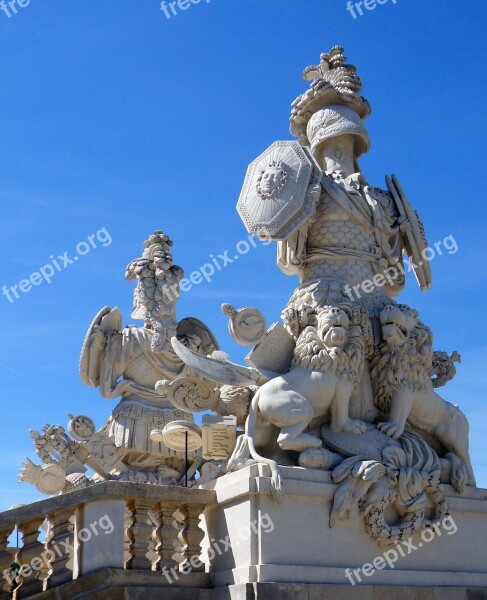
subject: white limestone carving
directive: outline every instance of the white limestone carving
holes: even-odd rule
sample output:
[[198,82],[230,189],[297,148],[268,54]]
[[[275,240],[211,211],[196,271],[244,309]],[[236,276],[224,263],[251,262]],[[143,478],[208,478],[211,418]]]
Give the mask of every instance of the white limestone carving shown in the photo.
[[185,421],[190,432],[189,465],[197,458],[192,412],[214,407],[220,398],[214,388],[193,374],[174,352],[170,340],[174,336],[197,354],[208,355],[218,350],[218,344],[207,326],[193,316],[177,322],[176,303],[179,296],[179,283],[183,276],[183,270],[174,264],[171,249],[173,242],[161,231],[157,231],[145,241],[142,256],[128,264],[125,278],[137,281],[132,318],[143,320],[143,327],[122,327],[122,316],[118,308],[105,307],[98,312],[90,325],[83,344],[80,361],[80,375],[83,383],[99,389],[102,396],[109,399],[121,398],[104,427],[98,432],[92,420],[84,415],[70,416],[68,430],[72,440],[60,426],[47,426],[42,434],[32,431],[37,453],[45,465],[41,466],[28,461],[21,472],[21,480],[33,483],[44,493],[57,493],[88,485],[94,481],[84,473],[91,468],[101,480],[112,479],[173,485],[180,479],[185,459],[184,449],[165,443],[164,439],[151,439],[151,432],[157,430],[172,431],[167,440],[177,435],[169,426],[176,421]]
[[[166,467],[180,471],[184,461],[183,453],[170,448],[162,442],[151,439],[151,431],[163,428],[174,421],[193,421],[192,413],[198,403],[204,401],[204,393],[188,405],[180,401],[182,393],[168,384],[182,377],[191,377],[191,372],[173,351],[170,340],[174,336],[197,353],[207,355],[218,349],[218,344],[207,326],[193,316],[178,322],[176,316],[176,303],[179,297],[179,283],[183,276],[183,270],[174,264],[171,250],[173,243],[163,232],[157,231],[145,241],[142,256],[128,264],[126,275],[127,280],[137,280],[132,317],[143,320],[145,326],[121,328],[122,318],[118,309],[105,308],[97,316],[88,331],[83,348],[80,369],[81,377],[86,384],[99,387],[102,397],[113,399],[121,396],[121,401],[114,409],[103,431],[119,450],[125,464],[138,473],[137,480],[142,478],[141,472],[154,473]],[[195,460],[195,454],[191,451],[190,459]]]
[[213,384],[200,378],[192,377],[180,377],[171,382],[164,380],[156,384],[156,390],[170,401],[172,405],[181,410],[191,413],[196,413],[215,409],[218,399],[218,391]]
[[327,106],[313,114],[308,123],[307,128],[307,136],[309,140],[311,150],[316,151],[318,147],[324,140],[340,136],[351,133],[358,137],[355,142],[355,150],[358,155],[365,153],[370,147],[370,140],[366,129],[357,113],[353,110],[344,106]]
[[92,419],[83,415],[74,416],[70,415],[70,420],[68,424],[68,430],[71,436],[76,440],[82,442],[87,441],[95,434],[96,430],[95,424]]
[[263,369],[258,369],[242,366],[232,363],[225,359],[198,355],[179,341],[177,338],[172,338],[171,342],[175,352],[185,364],[197,373],[215,382],[233,386],[245,386],[255,384],[262,385],[277,374]]
[[190,451],[195,451],[202,447],[202,439],[201,430],[199,426],[189,421],[173,421],[167,425],[163,430],[152,430],[151,435],[152,441],[162,442],[169,448],[178,451],[184,452],[186,448]]
[[282,325],[278,323],[274,323],[266,332],[261,340],[245,358],[246,362],[256,369],[271,371],[278,373],[284,373],[288,371],[291,365],[294,351],[295,341]]
[[23,465],[19,475],[20,482],[33,483],[42,494],[53,495],[84,487],[94,483],[94,479],[84,474],[90,469],[94,471],[99,479],[105,480],[110,478],[112,472],[123,473],[127,468],[122,462],[122,457],[115,445],[103,432],[96,432],[93,420],[81,414],[76,417],[70,416],[68,431],[72,434],[74,439],[70,438],[63,427],[56,425],[46,425],[41,433],[31,430],[31,436],[34,441],[35,452],[44,464],[39,466],[28,459]]
[[257,388],[256,386],[241,387],[228,385],[222,385],[219,390],[219,396],[217,404],[214,410],[221,417],[232,416],[236,418],[237,426],[243,429],[248,415],[252,398]]
[[[291,130],[322,171],[319,196],[311,213],[301,211],[292,229],[277,230],[276,215],[297,208],[289,199],[284,207],[279,204],[290,181],[286,162],[279,154],[280,142],[272,146],[250,165],[237,209],[248,231],[255,233],[269,228],[270,238],[278,240],[278,265],[285,274],[298,275],[300,283],[281,314],[290,344],[277,339],[271,354],[283,357],[291,348],[295,357],[288,373],[265,382],[269,370],[280,371],[278,358],[270,364],[258,355],[264,348],[265,338],[254,348],[246,359],[263,377],[255,376],[232,364],[222,370],[210,363],[200,364],[200,374],[228,384],[245,386],[244,376],[257,385],[245,429],[228,463],[229,470],[246,466],[250,458],[270,464],[273,474],[273,494],[280,497],[278,463],[289,464],[289,450],[300,451],[299,464],[307,468],[332,469],[340,485],[333,520],[358,513],[365,507],[364,517],[371,535],[382,543],[405,538],[415,531],[430,525],[423,512],[427,496],[436,507],[436,519],[447,513],[438,486],[441,474],[461,493],[465,485],[475,485],[468,449],[468,423],[462,412],[440,398],[433,390],[453,378],[459,354],[433,353],[431,331],[417,320],[417,313],[393,301],[405,286],[403,255],[408,255],[421,290],[430,289],[433,276],[424,253],[428,246],[424,225],[411,205],[397,177],[386,177],[386,189],[370,186],[360,169],[357,159],[371,147],[363,121],[370,113],[369,103],[359,95],[362,85],[354,67],[346,64],[342,48],[336,47],[320,57],[320,64],[306,69],[303,77],[312,84],[292,105]],[[312,339],[302,340],[314,327],[321,310],[340,312],[345,309],[353,325],[360,333],[360,366],[355,373],[355,391],[347,390],[345,403],[338,403],[346,417],[337,426],[336,407],[319,383],[321,375],[327,385],[335,367],[314,354]],[[373,422],[362,436],[363,424],[349,435],[341,423],[348,422],[351,404],[359,417]],[[306,348],[303,360],[317,384],[315,390],[301,374],[296,382],[296,354]],[[385,508],[391,503],[408,516],[396,528],[386,523]],[[297,398],[308,411],[306,420],[294,406],[295,421],[288,423],[283,416]],[[346,445],[333,442],[335,434],[354,440]],[[279,437],[261,426],[264,422],[278,427]],[[396,476],[394,468],[409,474],[410,482]],[[317,434],[317,427],[331,419],[331,426]],[[418,498],[402,494],[406,490],[418,490]],[[312,400],[319,389],[320,407]],[[373,490],[370,503],[366,499],[369,487]],[[275,199],[271,210],[265,203]],[[373,441],[379,444],[372,453]]]
[[267,328],[266,320],[262,313],[257,309],[249,307],[236,309],[229,304],[223,304],[221,308],[223,313],[229,317],[229,331],[235,341],[245,346],[252,346],[259,343],[265,336]]
[[[441,467],[439,459],[435,453],[421,437],[411,432],[406,432],[401,438],[400,442],[396,442],[376,429],[373,425],[368,425],[366,433],[361,439],[351,458],[346,459],[333,470],[333,480],[341,485],[335,493],[333,508],[330,518],[330,526],[333,527],[341,519],[362,514],[369,534],[381,544],[390,546],[395,542],[409,537],[425,527],[436,527],[449,513],[448,505],[439,487]],[[392,504],[402,518],[393,525],[388,523],[385,516],[385,509]],[[334,436],[335,447],[345,446],[345,454],[349,447],[346,439],[342,441],[340,437],[347,438],[343,434]],[[426,509],[433,505],[433,518],[426,518]]]
[[86,442],[85,447],[90,453],[88,465],[92,467],[98,475],[105,479],[110,479],[112,475],[121,474],[127,471],[128,468],[123,461],[123,455],[119,448],[115,443],[114,439],[109,436],[103,429],[94,433]]
[[37,488],[40,493],[48,495],[55,495],[61,492],[66,487],[66,472],[62,466],[56,463],[45,464],[41,466],[35,464],[28,458],[23,465],[19,475],[19,481],[31,483]]
[[235,416],[216,417],[204,414],[202,422],[203,450],[203,458],[210,460],[227,460],[234,449],[236,444],[236,440],[237,420]]
[[237,204],[237,208],[249,233],[277,240],[287,238],[314,214],[316,202],[319,198],[322,173],[309,151],[296,142],[283,141],[275,143],[250,164],[241,194]]
[[455,362],[461,363],[461,355],[455,351],[449,356],[446,352],[438,351],[433,352],[432,367],[432,381],[434,389],[443,386],[455,377],[456,371]]
[[[364,348],[361,328],[353,324],[342,309],[330,307],[325,307],[317,311],[314,324],[307,327],[298,339],[290,371],[263,384],[254,396],[247,421],[245,435],[240,437],[234,453],[229,461],[229,469],[235,464],[240,464],[249,456],[270,466],[273,472],[273,492],[277,499],[281,498],[280,477],[277,463],[258,454],[255,448],[255,436],[261,435],[259,429],[273,433],[268,425],[274,425],[280,431],[276,442],[282,450],[302,452],[308,448],[321,447],[321,439],[305,432],[314,419],[329,417],[333,429],[359,434],[364,431],[365,425],[361,422],[350,418],[348,413],[349,403],[353,392],[360,379],[364,356]],[[207,371],[203,374],[220,382],[221,370],[214,360],[206,363]],[[176,350],[179,346],[173,342]]]
[[412,207],[397,177],[393,175],[391,178],[386,177],[386,184],[398,211],[398,222],[404,223],[407,227],[403,227],[404,237],[404,247],[410,259],[415,276],[422,291],[432,288],[432,277],[430,265],[426,259],[424,253],[428,246],[424,226],[418,214]]
[[299,466],[311,469],[317,469],[326,471],[331,470],[344,460],[343,456],[337,453],[332,452],[328,449],[324,447],[319,448],[309,448],[299,454]]
[[390,420],[377,424],[378,429],[397,440],[402,435],[407,422],[421,430],[433,435],[447,451],[458,457],[467,473],[453,474],[452,483],[460,492],[463,487],[462,482],[466,479],[467,484],[475,486],[475,479],[468,450],[469,442],[469,424],[464,414],[459,408],[444,400],[434,391],[432,379],[432,332],[418,320],[418,313],[403,305],[399,306],[390,305],[383,310],[380,316],[384,340],[372,362],[372,378],[374,385],[374,397],[379,410]]
[[[178,321],[175,313],[183,271],[173,263],[171,240],[160,230],[146,240],[142,255],[127,266],[126,279],[137,281],[132,318],[143,320],[143,327],[122,327],[122,315],[117,308],[104,307],[93,319],[82,348],[80,378],[109,399],[121,398],[104,427],[97,433],[89,417],[73,416],[68,427],[74,441],[61,428],[49,426],[42,434],[34,434],[36,450],[45,466],[25,463],[22,478],[45,490],[67,490],[93,482],[85,473],[88,467],[105,479],[176,485],[186,476],[190,487],[256,462],[270,466],[272,494],[279,501],[283,498],[282,468],[329,470],[338,486],[329,525],[334,526],[341,520],[361,515],[373,540],[388,545],[438,523],[449,512],[439,482],[450,482],[459,494],[475,481],[468,451],[468,421],[463,413],[434,392],[453,377],[461,355],[433,351],[432,333],[418,318],[418,312],[394,301],[405,285],[404,254],[410,259],[418,284],[424,292],[432,286],[431,269],[424,255],[428,244],[423,223],[409,201],[397,177],[386,177],[385,189],[370,185],[357,161],[371,147],[364,121],[371,107],[360,94],[362,83],[354,67],[346,63],[343,48],[336,46],[302,74],[311,85],[292,105],[291,132],[299,141],[276,141],[249,165],[237,208],[248,233],[277,241],[278,267],[287,275],[298,276],[300,282],[281,312],[282,322],[268,328],[263,314],[257,308],[222,305],[233,340],[250,347],[245,366],[231,362],[206,325],[193,317]],[[204,416],[202,430],[193,422],[193,414],[207,411],[219,416]],[[392,507],[400,516],[394,524],[386,516]],[[183,460],[189,449],[189,466]]]

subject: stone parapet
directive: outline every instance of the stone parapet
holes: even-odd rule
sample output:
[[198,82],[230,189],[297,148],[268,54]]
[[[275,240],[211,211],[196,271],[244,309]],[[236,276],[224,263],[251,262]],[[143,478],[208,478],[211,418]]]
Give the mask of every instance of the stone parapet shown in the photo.
[[[199,560],[204,533],[199,527],[199,520],[206,507],[214,503],[216,495],[213,491],[108,481],[83,489],[12,509],[0,514],[0,572],[3,576],[0,586],[0,599],[5,600],[13,595],[16,600],[29,598],[83,578],[103,568],[134,572],[158,572],[160,582],[166,572],[173,572],[173,580],[183,571],[204,572],[206,567]],[[17,529],[19,533],[20,548],[9,546],[9,537]]]

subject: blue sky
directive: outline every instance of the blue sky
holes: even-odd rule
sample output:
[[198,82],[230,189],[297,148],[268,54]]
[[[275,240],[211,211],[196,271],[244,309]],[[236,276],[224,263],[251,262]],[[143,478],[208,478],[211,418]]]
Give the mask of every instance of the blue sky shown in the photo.
[[[487,462],[483,445],[487,410],[484,398],[487,381],[487,345],[482,326],[486,294],[485,243],[486,209],[481,177],[485,166],[485,120],[481,110],[486,101],[484,25],[487,7],[484,1],[393,0],[353,20],[343,0],[220,0],[204,1],[167,20],[157,1],[32,1],[9,18],[0,11],[1,77],[0,121],[1,285],[16,285],[40,267],[105,227],[113,243],[95,247],[83,257],[11,303],[0,295],[3,321],[1,351],[0,509],[40,497],[32,486],[16,484],[16,473],[25,456],[35,457],[27,429],[40,429],[46,422],[66,424],[68,412],[90,414],[101,427],[114,405],[79,381],[78,356],[88,323],[102,305],[118,306],[129,324],[133,284],[124,281],[125,264],[140,254],[142,241],[153,231],[161,228],[175,240],[174,257],[189,275],[211,256],[232,248],[247,235],[234,208],[248,163],[275,140],[287,139],[290,104],[305,88],[301,71],[337,43],[345,46],[350,63],[357,65],[374,112],[367,123],[373,148],[360,164],[371,184],[384,185],[384,174],[397,173],[425,223],[431,244],[453,234],[459,248],[457,254],[440,256],[433,261],[434,289],[423,296],[411,276],[402,300],[418,309],[435,333],[435,347],[464,355],[455,380],[442,390],[445,398],[460,405],[470,418],[472,456],[479,483],[487,488]],[[256,305],[271,322],[276,320],[297,282],[276,269],[274,245],[255,249],[182,297],[177,316],[195,315],[209,324],[233,360],[242,360],[246,352],[231,340],[219,304]]]

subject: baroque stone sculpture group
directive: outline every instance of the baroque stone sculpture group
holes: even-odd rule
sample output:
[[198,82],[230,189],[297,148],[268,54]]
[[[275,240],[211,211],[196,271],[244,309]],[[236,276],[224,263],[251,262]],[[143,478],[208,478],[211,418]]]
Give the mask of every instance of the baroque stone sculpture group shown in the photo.
[[[293,102],[290,129],[296,140],[275,142],[249,166],[237,207],[248,233],[277,241],[277,265],[287,275],[299,277],[299,283],[286,306],[282,307],[282,322],[269,326],[257,308],[222,305],[233,339],[250,349],[246,366],[230,363],[208,326],[194,317],[176,320],[177,289],[184,271],[173,263],[172,242],[164,232],[158,230],[145,241],[142,255],[127,266],[126,279],[136,282],[132,317],[144,324],[122,328],[122,316],[117,308],[104,307],[91,322],[82,348],[80,372],[83,383],[99,389],[103,398],[121,399],[100,431],[88,416],[72,416],[67,428],[49,424],[40,432],[30,431],[42,465],[25,462],[19,477],[49,495],[64,493],[108,480],[197,487],[254,463],[266,463],[271,469],[271,490],[278,503],[286,493],[281,466],[331,471],[336,490],[329,526],[360,514],[370,535],[381,544],[390,544],[440,522],[450,511],[439,484],[450,483],[459,495],[476,483],[469,455],[469,426],[463,411],[442,399],[436,390],[453,378],[460,356],[434,350],[432,331],[420,320],[418,311],[395,300],[405,286],[403,255],[410,257],[420,289],[431,288],[431,270],[424,257],[427,244],[424,228],[395,175],[386,179],[385,189],[370,186],[357,161],[371,146],[364,121],[370,113],[369,102],[360,95],[362,84],[355,68],[347,63],[341,47],[335,47],[303,72],[310,87]],[[366,281],[373,282],[369,292],[352,299],[348,291]],[[391,524],[386,517],[386,508],[393,506],[400,518]],[[193,414],[205,411],[201,427],[195,424]],[[386,275],[390,268],[400,275],[392,279]]]

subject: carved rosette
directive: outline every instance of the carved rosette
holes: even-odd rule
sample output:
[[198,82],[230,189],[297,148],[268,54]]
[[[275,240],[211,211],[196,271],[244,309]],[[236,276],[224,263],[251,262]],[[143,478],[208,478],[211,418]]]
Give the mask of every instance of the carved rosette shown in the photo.
[[218,400],[218,392],[213,388],[215,386],[204,380],[191,377],[182,377],[171,382],[168,386],[164,386],[165,391],[167,391],[169,401],[177,408],[185,412],[196,413],[214,409]]

